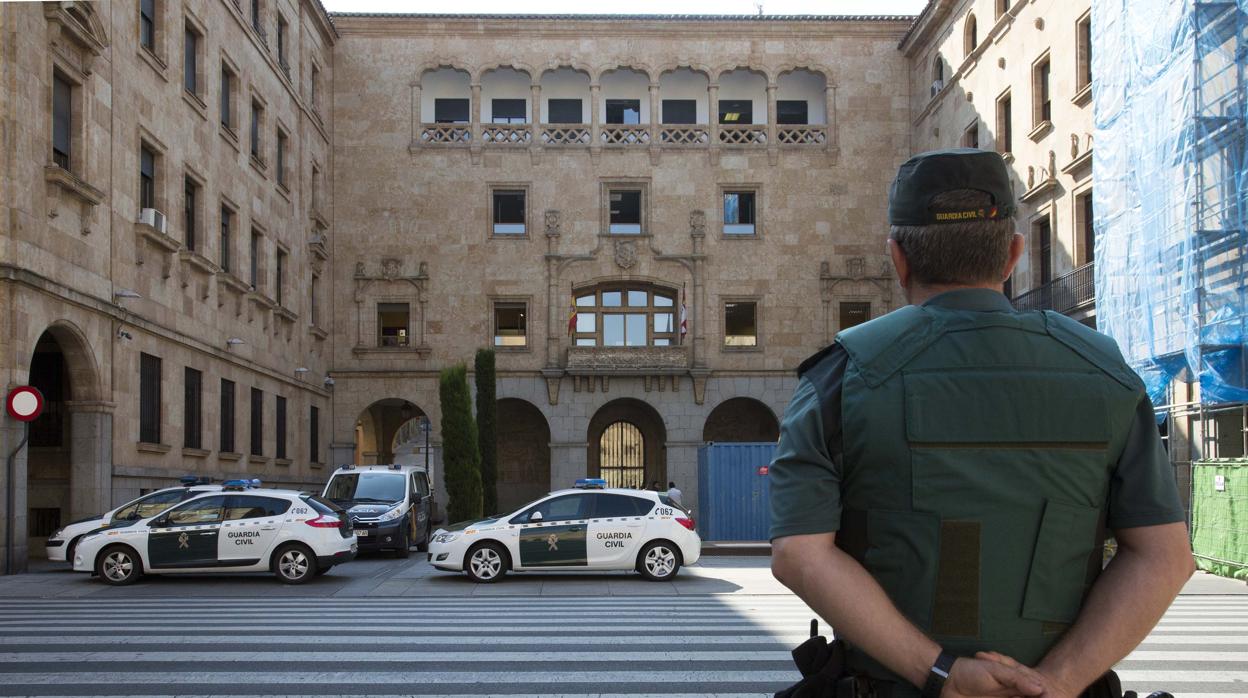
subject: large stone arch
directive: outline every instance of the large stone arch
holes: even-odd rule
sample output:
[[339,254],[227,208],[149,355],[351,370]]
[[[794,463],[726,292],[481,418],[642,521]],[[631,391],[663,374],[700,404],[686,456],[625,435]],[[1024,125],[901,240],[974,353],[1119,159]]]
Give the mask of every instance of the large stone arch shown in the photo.
[[587,474],[591,477],[604,476],[604,460],[608,461],[619,457],[610,446],[604,451],[604,435],[612,425],[625,424],[636,428],[641,440],[639,456],[642,470],[640,480],[635,477],[617,484],[645,487],[656,481],[660,487],[665,487],[668,480],[666,458],[667,428],[660,413],[650,404],[634,398],[621,398],[609,402],[599,408],[590,421],[587,432]]
[[[422,416],[432,419],[427,411],[410,401],[400,398],[385,398],[371,403],[358,414],[355,423],[355,464],[384,464],[397,462],[396,456],[424,458],[423,444],[409,439],[402,439],[403,443],[397,443],[396,437],[412,428]],[[436,423],[431,423],[430,430],[436,430]]]
[[508,397],[497,400],[496,438],[498,467],[496,486],[499,512],[512,511],[527,502],[542,496],[551,490],[551,432],[546,418],[539,408],[526,400]]
[[703,440],[707,442],[774,442],[779,438],[779,423],[774,413],[765,403],[750,397],[734,397],[721,402],[709,414],[703,428]]

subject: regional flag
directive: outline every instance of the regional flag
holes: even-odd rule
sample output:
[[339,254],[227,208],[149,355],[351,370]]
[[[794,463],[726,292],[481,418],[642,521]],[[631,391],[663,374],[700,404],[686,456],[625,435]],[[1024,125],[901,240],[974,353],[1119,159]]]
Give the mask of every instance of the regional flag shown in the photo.
[[683,287],[682,289],[680,315],[680,324],[679,329],[680,341],[683,345],[683,340],[688,331],[688,324],[685,291]]
[[577,325],[577,309],[575,304],[575,300],[573,300],[570,307],[570,313],[568,321],[567,330],[568,336],[573,336]]

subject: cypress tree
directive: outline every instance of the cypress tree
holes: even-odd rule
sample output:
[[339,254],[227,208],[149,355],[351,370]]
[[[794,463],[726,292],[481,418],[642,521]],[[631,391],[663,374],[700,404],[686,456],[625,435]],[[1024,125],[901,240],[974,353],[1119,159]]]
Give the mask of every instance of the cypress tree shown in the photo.
[[462,363],[443,370],[440,375],[439,394],[442,415],[441,426],[444,471],[449,498],[448,509],[449,522],[457,522],[481,518],[482,500],[480,470],[480,458],[477,441],[476,425],[471,414],[471,403],[466,375],[466,368]]
[[476,419],[478,435],[483,512],[488,515],[498,513],[497,480],[497,415],[495,353],[493,349],[483,348],[478,350],[475,356],[474,367],[476,390]]

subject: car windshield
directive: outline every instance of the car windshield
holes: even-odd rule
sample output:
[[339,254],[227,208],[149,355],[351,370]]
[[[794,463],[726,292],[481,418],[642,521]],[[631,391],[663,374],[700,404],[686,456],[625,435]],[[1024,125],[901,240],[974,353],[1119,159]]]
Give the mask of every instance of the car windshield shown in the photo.
[[325,492],[325,497],[337,503],[356,502],[393,503],[405,498],[405,475],[399,472],[359,472],[334,475]]

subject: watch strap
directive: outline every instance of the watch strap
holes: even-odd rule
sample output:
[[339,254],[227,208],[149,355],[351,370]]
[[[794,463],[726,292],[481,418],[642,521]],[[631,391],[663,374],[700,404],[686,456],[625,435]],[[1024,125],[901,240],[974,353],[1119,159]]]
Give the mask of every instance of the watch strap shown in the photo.
[[930,670],[927,679],[921,693],[921,698],[939,698],[945,683],[957,658],[956,656],[942,649]]

